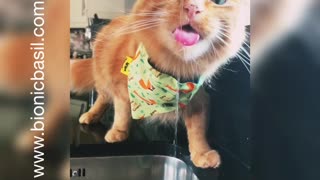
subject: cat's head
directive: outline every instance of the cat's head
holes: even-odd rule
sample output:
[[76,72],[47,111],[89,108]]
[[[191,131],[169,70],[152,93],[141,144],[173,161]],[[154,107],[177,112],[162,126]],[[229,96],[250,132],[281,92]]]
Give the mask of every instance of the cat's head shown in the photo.
[[138,0],[135,5],[133,11],[132,16],[135,20],[136,24],[133,25],[133,28],[142,29],[141,33],[150,42],[165,47],[169,51],[184,61],[195,61],[206,58],[217,59],[225,59],[235,55],[240,48],[245,38],[245,26],[247,22],[246,15],[249,11],[248,0]]

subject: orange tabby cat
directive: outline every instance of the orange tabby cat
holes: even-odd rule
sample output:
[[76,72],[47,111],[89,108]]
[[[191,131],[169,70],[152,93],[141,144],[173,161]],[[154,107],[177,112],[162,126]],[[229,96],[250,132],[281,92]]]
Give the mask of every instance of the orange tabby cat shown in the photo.
[[[112,127],[105,136],[105,140],[110,143],[122,141],[127,138],[131,121],[131,110],[128,89],[128,77],[120,72],[126,56],[134,56],[139,44],[143,43],[151,58],[150,62],[159,71],[170,74],[177,78],[186,79],[193,79],[201,76],[207,78],[214,74],[221,65],[227,62],[229,58],[236,55],[245,39],[245,18],[244,13],[249,10],[243,0],[168,0],[164,1],[154,0],[138,0],[135,5],[131,14],[114,19],[109,25],[104,27],[98,35],[94,47],[94,59],[72,62],[71,70],[72,88],[76,91],[83,91],[95,87],[99,95],[93,107],[86,113],[81,116],[80,123],[88,124],[98,121],[109,103],[113,103],[115,109],[114,122]],[[210,148],[205,137],[207,104],[206,92],[201,88],[193,98],[188,106],[180,112],[185,122],[188,134],[189,146],[192,161],[198,167],[206,168],[211,167],[217,168],[220,164],[220,158],[218,153]],[[152,116],[152,119],[159,119],[168,121],[177,119],[174,112]]]

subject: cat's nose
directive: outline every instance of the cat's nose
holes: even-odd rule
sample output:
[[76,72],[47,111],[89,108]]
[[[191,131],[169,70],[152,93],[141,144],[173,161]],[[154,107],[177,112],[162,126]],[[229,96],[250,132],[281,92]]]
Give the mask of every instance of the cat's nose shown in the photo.
[[198,5],[191,3],[187,3],[184,7],[185,11],[187,12],[187,16],[191,19],[193,19],[196,15],[201,13],[202,12],[204,8],[203,8]]

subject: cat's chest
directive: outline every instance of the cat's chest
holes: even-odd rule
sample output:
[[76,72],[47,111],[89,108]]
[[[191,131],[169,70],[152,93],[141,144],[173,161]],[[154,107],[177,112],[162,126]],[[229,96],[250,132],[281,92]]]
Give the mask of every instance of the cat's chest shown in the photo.
[[[191,100],[198,91],[202,85],[204,80],[201,78],[196,82],[186,82],[182,83],[173,77],[167,74],[161,72],[153,68],[148,62],[148,56],[143,46],[140,46],[137,57],[132,59],[125,63],[123,67],[122,72],[128,76],[128,91],[130,100],[131,108],[131,114],[133,119],[143,119],[155,116],[156,115],[165,114],[183,109],[187,107]],[[177,119],[171,115],[165,115],[172,119]],[[167,118],[162,116],[162,119],[169,119]]]

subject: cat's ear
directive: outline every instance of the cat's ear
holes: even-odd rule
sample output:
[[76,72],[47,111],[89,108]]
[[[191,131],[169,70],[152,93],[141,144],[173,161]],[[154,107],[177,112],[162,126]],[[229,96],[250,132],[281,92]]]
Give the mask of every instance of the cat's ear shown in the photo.
[[242,11],[244,19],[243,19],[245,23],[245,25],[250,25],[251,21],[250,23],[250,0],[242,0]]

